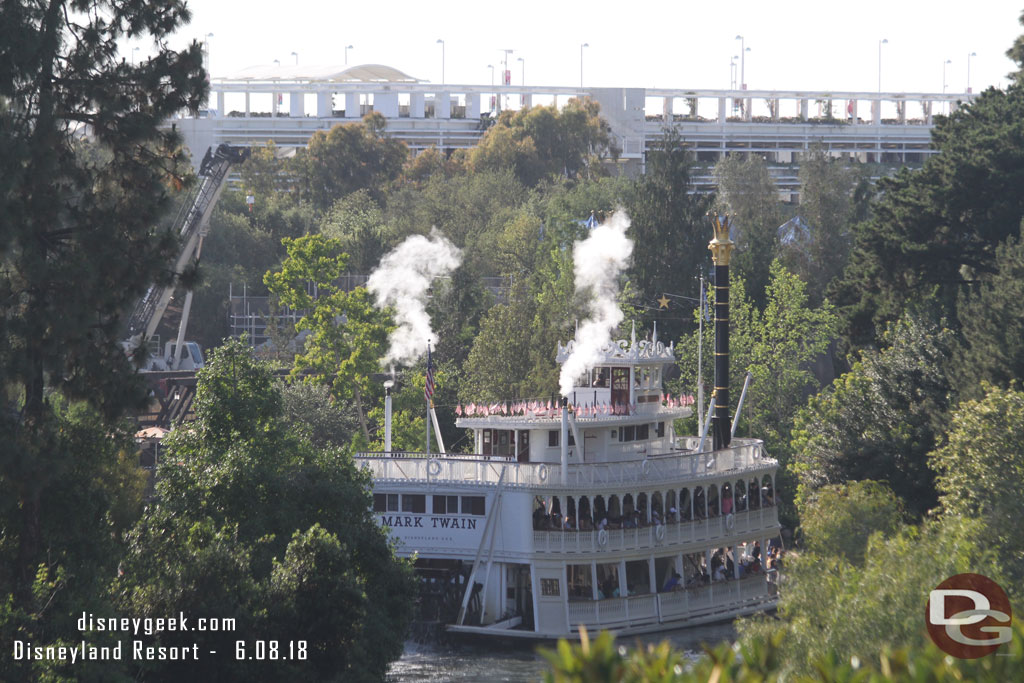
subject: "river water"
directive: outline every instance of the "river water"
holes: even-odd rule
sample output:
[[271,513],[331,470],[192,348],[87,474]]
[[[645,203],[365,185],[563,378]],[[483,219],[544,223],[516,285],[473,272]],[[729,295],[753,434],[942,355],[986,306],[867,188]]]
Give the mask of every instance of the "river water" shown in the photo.
[[[388,678],[389,683],[476,683],[481,681],[514,683],[539,681],[547,667],[547,661],[528,647],[509,649],[478,644],[437,644],[425,645],[409,641],[401,658],[392,666]],[[714,645],[726,640],[735,641],[735,629],[730,622],[662,632],[639,637],[641,643],[657,643],[666,639],[676,648],[695,658],[700,654],[702,642]],[[638,638],[624,638],[616,641],[621,645],[634,645]],[[551,648],[553,643],[545,646]]]

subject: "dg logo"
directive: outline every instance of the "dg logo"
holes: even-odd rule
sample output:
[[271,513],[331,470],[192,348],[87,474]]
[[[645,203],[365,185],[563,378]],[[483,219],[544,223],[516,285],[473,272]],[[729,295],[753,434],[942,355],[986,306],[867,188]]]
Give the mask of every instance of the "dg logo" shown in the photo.
[[964,659],[974,659],[993,653],[1003,644],[1011,641],[1012,633],[1011,624],[1012,612],[1009,600],[1003,589],[989,578],[979,574],[965,573],[948,578],[931,591],[926,609],[926,621],[928,633],[937,646],[949,655]]

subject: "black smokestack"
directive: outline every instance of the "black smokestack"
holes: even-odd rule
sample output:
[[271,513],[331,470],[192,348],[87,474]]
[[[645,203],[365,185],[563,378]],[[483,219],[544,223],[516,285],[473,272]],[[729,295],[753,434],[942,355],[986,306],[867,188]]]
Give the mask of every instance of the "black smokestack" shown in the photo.
[[728,215],[716,216],[712,218],[715,236],[709,244],[709,248],[712,252],[714,264],[715,300],[715,408],[712,420],[713,446],[715,450],[728,447],[731,440],[731,433],[729,415],[729,263],[734,244],[729,238],[730,221]]

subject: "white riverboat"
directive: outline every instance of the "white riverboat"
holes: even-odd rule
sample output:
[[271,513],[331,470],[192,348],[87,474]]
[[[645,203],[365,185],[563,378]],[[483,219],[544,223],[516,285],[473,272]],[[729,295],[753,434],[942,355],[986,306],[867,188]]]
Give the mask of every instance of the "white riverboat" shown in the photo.
[[[358,462],[372,473],[375,518],[391,530],[401,556],[414,557],[424,587],[425,613],[458,633],[543,639],[577,636],[581,627],[635,634],[718,621],[772,608],[776,601],[775,576],[761,567],[771,539],[779,535],[775,482],[777,462],[766,455],[761,440],[730,438],[727,424],[713,435],[677,436],[672,423],[691,414],[690,400],[666,397],[662,383],[665,371],[675,360],[673,349],[654,338],[637,340],[635,330],[631,339],[610,343],[559,406],[537,400],[466,408],[456,425],[473,431],[476,454],[377,453],[359,455]],[[574,347],[559,345],[557,360],[563,364]],[[715,314],[727,325],[727,301]]]

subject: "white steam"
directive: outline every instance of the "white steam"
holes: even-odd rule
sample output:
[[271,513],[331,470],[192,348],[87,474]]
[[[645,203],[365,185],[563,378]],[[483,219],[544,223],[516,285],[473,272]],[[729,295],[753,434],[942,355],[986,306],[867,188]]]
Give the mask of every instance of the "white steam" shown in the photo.
[[612,333],[624,317],[617,303],[618,277],[625,268],[633,251],[633,242],[625,236],[630,222],[624,211],[620,210],[613,214],[609,221],[594,228],[588,238],[574,244],[575,290],[582,293],[589,290],[591,298],[587,306],[588,317],[579,325],[573,351],[562,366],[560,376],[560,391],[563,396],[570,395],[575,379],[585,371],[595,366],[602,357],[602,350],[612,339]]
[[390,335],[390,349],[381,364],[386,367],[390,364],[410,365],[424,354],[428,340],[434,339],[429,317],[425,308],[428,290],[434,278],[445,275],[459,266],[462,253],[434,227],[429,237],[418,235],[408,237],[400,245],[383,257],[379,266],[370,276],[366,288],[374,294],[378,307],[392,306],[395,310],[395,320],[398,326]]

